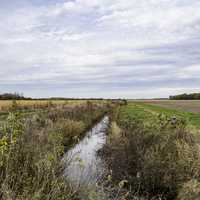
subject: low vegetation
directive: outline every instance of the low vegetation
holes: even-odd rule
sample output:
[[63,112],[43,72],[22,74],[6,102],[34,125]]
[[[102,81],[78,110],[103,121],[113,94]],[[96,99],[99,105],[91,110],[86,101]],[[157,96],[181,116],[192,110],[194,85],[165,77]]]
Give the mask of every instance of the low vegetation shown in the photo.
[[143,102],[135,102],[131,104],[131,102],[129,108],[124,109],[131,115],[137,114],[137,109],[144,110],[146,116],[148,112],[149,114],[145,120],[144,115],[143,116],[144,121],[148,121],[153,117],[161,113],[169,117],[174,116],[178,116],[176,117],[181,118],[187,121],[188,125],[188,126],[192,126],[198,128],[199,130],[200,126],[200,101],[147,101]]
[[9,112],[14,112],[18,111],[23,112],[36,112],[34,111],[39,110],[43,111],[45,109],[62,105],[65,106],[69,106],[73,107],[74,106],[79,105],[85,102],[80,100],[81,101],[59,100],[0,100],[0,114],[6,114]]
[[126,106],[121,107],[113,117],[113,124],[111,127],[111,133],[104,148],[104,154],[110,170],[113,182],[117,184],[123,180],[124,188],[127,192],[126,199],[165,200],[171,200],[175,199],[180,200],[192,199],[196,200],[199,198],[200,156],[200,146],[195,134],[191,133],[190,129],[188,129],[187,123],[184,119],[174,115],[165,115],[157,111],[156,113],[151,110],[151,112],[145,107],[132,103],[130,103]]
[[0,129],[0,199],[9,199],[13,200],[30,199],[42,199],[56,199],[70,200],[77,199],[77,191],[74,191],[70,184],[63,177],[63,167],[60,160],[64,153],[66,151],[82,137],[89,127],[90,127],[108,111],[109,107],[108,103],[98,103],[86,102],[86,103],[72,107],[66,105],[47,107],[44,112],[36,112],[25,117],[18,112],[10,113],[5,121],[1,122]]
[[[25,103],[14,100],[5,115],[5,119],[0,121],[0,199],[7,200],[22,200],[26,199],[39,200],[47,200],[51,199],[76,200],[82,199],[93,200],[105,200],[109,199],[120,200],[124,199],[131,200],[198,200],[200,193],[200,147],[198,133],[200,126],[200,114],[167,108],[144,102],[110,101],[73,101],[73,103],[66,101],[59,102],[49,101],[42,101],[42,106],[37,105],[38,101],[33,104],[29,104],[25,111]],[[108,112],[111,120],[110,131],[104,148],[98,152],[106,162],[107,170],[103,181],[99,182],[93,191],[87,191],[83,188],[79,191],[72,186],[64,175],[64,167],[61,161],[64,154],[83,137],[88,130]]]

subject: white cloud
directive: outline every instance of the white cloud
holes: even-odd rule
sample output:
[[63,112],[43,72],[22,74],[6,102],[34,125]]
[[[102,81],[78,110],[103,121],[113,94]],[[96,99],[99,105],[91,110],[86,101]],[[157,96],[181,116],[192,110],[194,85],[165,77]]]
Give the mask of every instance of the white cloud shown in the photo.
[[191,78],[196,78],[200,79],[200,64],[196,65],[194,65],[188,66],[179,70],[177,76],[181,78],[189,78],[193,77]]
[[[188,88],[194,88],[200,73],[199,68],[200,61],[199,54],[200,41],[198,38],[200,27],[200,2],[195,0],[190,1],[176,0],[172,1],[166,0],[134,0],[130,1],[126,0],[86,0],[66,1],[62,3],[35,5],[24,0],[24,4],[15,7],[11,13],[5,8],[0,17],[1,22],[0,27],[0,83],[5,85],[10,83],[15,84],[23,84],[32,83],[36,88],[39,81],[47,85],[50,83],[59,84],[61,85],[65,83],[81,87],[93,87],[94,91],[106,83],[105,95],[110,95],[112,90],[113,95],[122,94],[129,96],[134,95],[132,92],[132,85],[140,84],[138,88],[138,94],[149,96],[151,94],[140,91],[140,85],[148,87],[152,86],[159,87],[159,91],[173,83],[175,88],[179,87],[180,81],[186,81],[181,84],[188,84]],[[118,91],[113,89],[114,86],[118,88]],[[18,90],[24,90],[23,86]]]

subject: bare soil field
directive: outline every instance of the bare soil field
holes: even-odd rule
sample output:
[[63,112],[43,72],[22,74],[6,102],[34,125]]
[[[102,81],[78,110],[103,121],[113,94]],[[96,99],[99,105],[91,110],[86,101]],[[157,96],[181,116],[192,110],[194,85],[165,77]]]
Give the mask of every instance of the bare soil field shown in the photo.
[[166,108],[178,110],[188,112],[196,113],[200,113],[200,100],[142,100],[138,102],[148,103],[147,104],[160,106]]

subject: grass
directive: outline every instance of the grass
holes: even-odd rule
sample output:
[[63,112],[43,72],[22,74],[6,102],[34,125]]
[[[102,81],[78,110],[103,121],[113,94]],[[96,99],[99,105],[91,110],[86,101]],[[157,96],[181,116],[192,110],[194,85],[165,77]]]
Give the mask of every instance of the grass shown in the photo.
[[[0,100],[0,121],[1,121],[5,120],[10,111],[11,112],[19,112],[23,115],[26,116],[31,115],[35,113],[39,113],[46,112],[46,111],[48,108],[57,107],[61,107],[59,108],[66,107],[66,106],[72,108],[79,106],[84,105],[87,103],[87,100]],[[90,102],[101,105],[102,103],[106,105],[107,101],[93,100],[90,101]]]
[[161,114],[163,114],[169,117],[171,117],[175,116],[186,120],[188,124],[189,125],[194,127],[198,129],[200,129],[200,113],[196,113],[184,111],[177,110],[174,108],[166,108],[159,105],[152,105],[147,103],[141,102],[130,102],[126,108],[125,107],[123,112],[124,112],[129,116],[138,116],[138,118],[143,119],[146,121],[150,121],[155,120],[156,115]]
[[[33,110],[38,109],[42,109],[52,105],[56,106],[60,105],[67,105],[71,107],[72,107],[83,104],[87,101],[83,100],[15,100],[17,101],[9,100],[0,100],[0,112],[4,113],[9,111],[13,109],[13,106],[15,106],[20,110],[24,110],[31,109]],[[95,103],[97,103],[97,101],[92,101]]]
[[64,106],[56,105],[50,105],[44,108],[43,112],[34,112],[30,115],[21,115],[21,113],[16,111],[8,115],[6,120],[2,121],[0,125],[0,199],[6,200],[10,199],[23,200],[21,199],[40,200],[50,199],[55,200],[59,199],[64,200],[77,200],[79,195],[70,184],[63,176],[64,167],[60,161],[63,155],[72,145],[76,144],[89,128],[105,114],[110,108],[108,104],[104,102],[93,102],[85,101],[84,103],[73,106],[64,105]]
[[[200,175],[200,147],[196,132],[199,127],[199,115],[195,113],[190,113],[182,111],[165,108],[156,105],[152,105],[142,102],[129,102],[128,105],[120,107],[113,116],[112,120],[114,121],[115,126],[111,126],[110,135],[104,148],[105,159],[109,168],[112,172],[112,177],[113,183],[117,184],[122,180],[126,181],[125,189],[128,194],[127,199],[160,200],[174,200],[199,199],[199,188],[200,183],[199,179]],[[197,128],[191,131],[191,126],[195,126]]]
[[[60,161],[64,153],[67,151],[82,138],[87,130],[107,112],[111,114],[110,118],[113,122],[110,128],[110,133],[106,144],[101,153],[106,161],[108,168],[108,182],[103,182],[99,184],[105,185],[103,189],[112,191],[111,195],[115,193],[122,199],[153,200],[179,200],[194,199],[199,197],[200,173],[200,146],[196,136],[196,130],[200,128],[199,124],[200,120],[199,114],[180,110],[166,108],[159,105],[152,105],[145,102],[130,102],[126,105],[120,106],[115,109],[110,103],[103,101],[75,101],[74,105],[64,102],[45,102],[41,107],[33,103],[24,110],[24,107],[12,102],[10,109],[11,113],[4,116],[6,119],[1,121],[0,126],[0,199],[13,199],[20,200],[25,199],[36,200],[51,199],[76,200],[81,198],[79,191],[75,190],[67,180],[63,178],[63,166]],[[89,199],[104,199],[93,194],[89,194]],[[192,133],[190,127],[195,127]]]

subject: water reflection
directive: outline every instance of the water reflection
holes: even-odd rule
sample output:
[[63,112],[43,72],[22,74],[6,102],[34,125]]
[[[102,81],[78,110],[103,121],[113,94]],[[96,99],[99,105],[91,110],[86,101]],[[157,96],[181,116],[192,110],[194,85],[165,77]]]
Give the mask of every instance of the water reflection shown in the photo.
[[97,155],[97,151],[101,149],[105,143],[106,141],[106,133],[109,123],[109,119],[106,115],[106,117],[104,117],[102,121],[95,126],[88,132],[83,140],[82,140],[64,156],[64,159],[66,163],[65,175],[72,183],[78,187],[81,186],[88,184],[86,185],[91,185],[96,183],[101,176],[104,171],[104,167],[101,158]]

